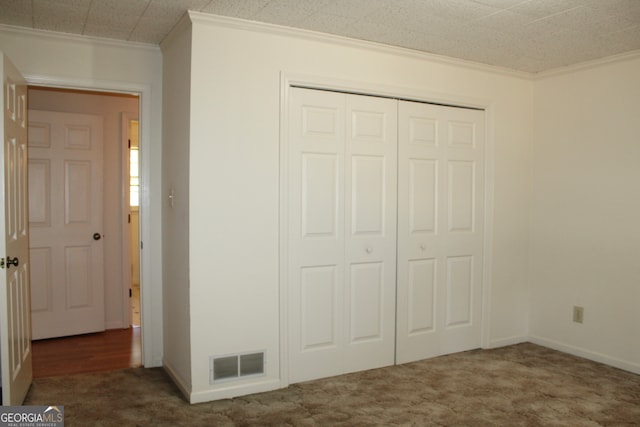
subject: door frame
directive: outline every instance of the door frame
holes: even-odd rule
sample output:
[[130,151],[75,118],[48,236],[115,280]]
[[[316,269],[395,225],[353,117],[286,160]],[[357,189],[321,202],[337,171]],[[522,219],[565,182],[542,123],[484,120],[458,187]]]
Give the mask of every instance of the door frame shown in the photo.
[[[140,124],[140,138],[139,142],[140,158],[140,205],[139,209],[140,221],[140,241],[152,242],[150,231],[151,215],[150,197],[149,197],[151,177],[151,152],[147,147],[151,147],[151,114],[152,110],[151,101],[151,85],[116,81],[69,79],[49,76],[33,75],[25,74],[24,77],[28,85],[33,85],[45,87],[109,93],[123,93],[135,95],[139,97],[138,117]],[[145,325],[141,329],[142,362],[144,367],[160,366],[162,362],[154,359],[153,344],[153,338],[162,332],[153,330],[154,324],[152,317],[153,302],[151,292],[141,293],[141,323]],[[152,277],[152,264],[149,251],[140,250],[140,285],[142,290],[144,281],[146,288],[146,278]],[[127,310],[123,310],[123,320],[129,321]],[[126,295],[128,301],[128,291]]]
[[494,102],[490,100],[462,96],[449,93],[441,93],[409,88],[383,85],[282,71],[280,75],[280,87],[279,184],[279,292],[280,340],[279,344],[280,360],[280,380],[282,388],[289,385],[288,328],[288,283],[288,214],[289,199],[288,188],[288,167],[289,123],[288,119],[290,88],[295,87],[391,98],[450,106],[483,109],[485,113],[485,147],[484,160],[485,166],[484,189],[485,193],[483,233],[483,270],[481,287],[482,297],[481,336],[481,348],[491,348],[490,310],[491,306],[491,281],[494,191]]
[[[132,286],[132,280],[131,270],[126,267],[131,265],[131,252],[130,248],[131,232],[130,234],[131,223],[124,220],[130,213],[131,208],[129,203],[130,197],[130,149],[126,148],[125,143],[130,139],[129,128],[129,124],[131,120],[139,120],[139,114],[131,112],[120,112],[120,138],[121,160],[122,171],[121,178],[121,196],[124,201],[122,208],[122,249],[122,283],[123,293],[122,297],[123,311],[123,318],[122,316],[123,327],[130,326],[132,318],[131,313],[131,298],[130,293]],[[140,324],[141,332],[144,328]],[[141,324],[143,319],[141,317]]]

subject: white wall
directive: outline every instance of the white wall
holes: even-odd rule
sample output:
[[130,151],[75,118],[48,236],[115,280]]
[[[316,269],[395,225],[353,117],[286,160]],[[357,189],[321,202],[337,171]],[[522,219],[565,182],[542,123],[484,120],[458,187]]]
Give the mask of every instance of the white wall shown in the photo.
[[71,92],[67,91],[35,89],[31,88],[29,92],[29,109],[98,115],[103,117],[104,123],[103,163],[104,179],[103,208],[104,227],[103,233],[106,237],[104,245],[105,324],[107,329],[130,327],[125,320],[124,310],[130,307],[123,305],[125,291],[122,282],[123,268],[130,270],[130,266],[122,266],[122,246],[130,244],[122,240],[122,228],[125,224],[123,214],[123,201],[121,194],[122,186],[122,146],[120,124],[120,112],[131,112],[137,115],[138,107],[138,99],[132,96]]
[[[531,336],[533,341],[640,373],[640,227],[638,223],[640,216],[640,54],[627,60],[540,79],[535,85],[535,124],[532,232],[531,237]],[[572,323],[573,305],[584,306],[584,324]]]
[[[358,86],[414,95],[418,98],[489,106],[489,173],[496,185],[487,194],[493,202],[493,229],[487,237],[492,244],[490,274],[490,314],[485,344],[500,345],[526,340],[528,328],[528,292],[527,287],[530,172],[530,149],[532,137],[532,81],[519,75],[498,72],[401,50],[303,32],[192,14],[194,20],[191,67],[190,206],[189,213],[192,401],[202,401],[276,387],[280,384],[279,249],[279,167],[281,73],[295,73],[346,81]],[[214,386],[209,386],[209,356],[266,350],[266,377]]]
[[140,94],[141,118],[142,192],[142,237],[145,247],[142,254],[143,292],[142,296],[143,324],[143,357],[145,366],[159,366],[162,362],[162,289],[161,192],[161,137],[162,89],[161,52],[157,46],[116,42],[94,38],[73,36],[43,31],[26,30],[0,25],[0,50],[4,51],[31,84],[90,89],[103,89],[131,91]]
[[[163,204],[163,259],[167,261],[164,265],[164,366],[186,396],[191,392],[191,345],[189,282],[189,262],[190,258],[189,237],[190,224],[189,219],[189,210],[190,196],[189,192],[190,116],[190,103],[192,90],[190,73],[191,49],[191,32],[187,21],[182,21],[181,26],[162,44],[164,81],[163,92],[163,193],[165,197]],[[167,196],[173,193],[173,207]]]

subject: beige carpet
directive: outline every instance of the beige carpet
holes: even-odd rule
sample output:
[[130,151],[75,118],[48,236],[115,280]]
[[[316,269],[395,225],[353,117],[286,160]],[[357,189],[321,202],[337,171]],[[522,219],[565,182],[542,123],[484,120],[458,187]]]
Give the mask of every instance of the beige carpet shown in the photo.
[[107,373],[36,379],[30,391],[26,405],[65,405],[65,426],[358,426],[381,425],[454,426],[640,426],[640,376],[531,344],[521,344],[494,350],[477,350],[414,363],[293,385],[286,389],[239,398],[189,406],[161,369],[132,369]]

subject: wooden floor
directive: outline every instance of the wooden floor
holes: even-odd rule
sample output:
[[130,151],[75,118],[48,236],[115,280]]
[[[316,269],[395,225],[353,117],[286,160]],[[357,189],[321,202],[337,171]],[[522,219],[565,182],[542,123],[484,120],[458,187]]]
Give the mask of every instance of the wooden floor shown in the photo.
[[104,332],[68,337],[34,341],[32,345],[33,357],[33,377],[38,378],[54,376],[115,370],[141,366],[141,345],[140,326],[135,328],[110,330]]

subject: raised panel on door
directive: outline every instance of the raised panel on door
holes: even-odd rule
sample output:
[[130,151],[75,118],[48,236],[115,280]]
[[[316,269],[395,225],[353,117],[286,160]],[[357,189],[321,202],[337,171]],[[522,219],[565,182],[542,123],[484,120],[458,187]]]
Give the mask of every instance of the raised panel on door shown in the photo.
[[397,364],[478,347],[480,343],[482,235],[484,193],[484,115],[482,111],[401,101],[399,107],[398,273]]
[[289,381],[293,383],[342,373],[344,342],[344,239],[344,95],[327,92],[292,89],[290,101],[287,158],[287,164],[289,204],[287,208],[288,243],[288,337]]
[[53,308],[52,269],[52,247],[36,248],[32,247],[29,252],[31,267],[31,288],[32,292],[31,301],[31,309],[32,313],[37,312],[52,312]]
[[435,325],[436,302],[435,285],[437,272],[435,259],[417,259],[408,261],[408,292],[409,296],[407,334],[412,336],[431,333],[434,329]]
[[80,224],[90,224],[92,219],[92,174],[90,161],[84,161],[68,160],[64,162],[64,174],[65,196],[64,210],[65,214],[65,225]]
[[345,259],[348,266],[346,281],[347,314],[350,334],[345,353],[345,373],[391,365],[395,358],[395,295],[397,163],[397,100],[355,95],[346,95],[345,185]]
[[[103,120],[101,116],[31,110],[29,122],[29,218],[32,231],[30,243],[34,257],[34,269],[46,268],[51,276],[46,276],[38,272],[32,276],[32,287],[39,292],[32,299],[33,308],[32,323],[34,339],[80,334],[104,330],[104,296],[103,239],[94,240],[94,233],[103,234],[102,215],[102,158]],[[46,298],[38,294],[47,291]]]
[[384,272],[383,264],[379,262],[372,263],[359,263],[350,265],[349,292],[350,309],[349,314],[349,340],[351,344],[383,340],[382,334],[384,318],[383,308]]

